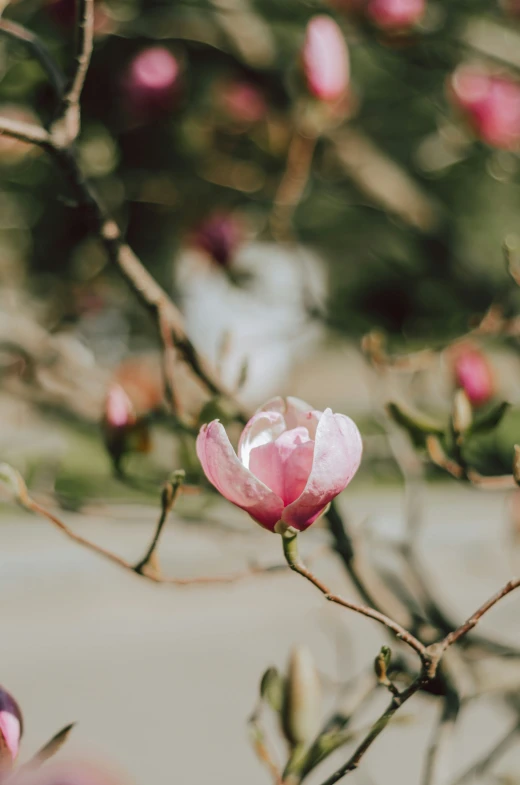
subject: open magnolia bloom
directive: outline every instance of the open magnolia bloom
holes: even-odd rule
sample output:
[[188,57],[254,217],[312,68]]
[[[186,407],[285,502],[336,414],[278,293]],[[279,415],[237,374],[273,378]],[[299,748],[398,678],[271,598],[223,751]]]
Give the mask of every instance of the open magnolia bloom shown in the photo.
[[23,721],[20,708],[15,700],[4,688],[0,687],[0,769],[5,771],[11,767],[18,755],[19,747],[23,729]]
[[359,467],[362,453],[362,441],[358,428],[350,418],[342,414],[334,414],[329,408],[322,412],[316,411],[300,399],[290,398],[276,398],[268,402],[249,420],[240,437],[237,456],[221,423],[217,419],[202,427],[197,440],[197,453],[207,478],[225,498],[244,510],[258,523],[268,530],[282,533],[289,528],[302,532],[317,519],[331,501],[347,486]]

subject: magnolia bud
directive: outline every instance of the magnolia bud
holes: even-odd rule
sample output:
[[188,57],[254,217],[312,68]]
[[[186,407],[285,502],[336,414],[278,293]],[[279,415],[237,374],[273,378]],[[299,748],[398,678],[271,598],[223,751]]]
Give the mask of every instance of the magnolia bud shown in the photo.
[[480,139],[491,146],[503,149],[516,149],[520,144],[520,84],[507,76],[491,74],[484,67],[471,65],[462,65],[454,72],[449,84],[449,93],[453,102],[462,112],[475,133]]
[[380,28],[391,31],[403,31],[415,25],[420,21],[424,14],[426,9],[426,0],[370,0],[367,9],[367,14],[372,21]]
[[487,358],[477,347],[468,343],[456,348],[452,354],[453,370],[456,384],[463,389],[472,405],[476,407],[481,406],[489,401],[494,396],[494,381],[493,372]]
[[520,446],[515,444],[514,449],[513,465],[512,468],[513,476],[517,485],[520,485]]
[[0,687],[0,769],[12,768],[11,767],[18,754],[20,741],[23,731],[23,720],[20,708],[12,696],[4,689]]
[[455,394],[453,399],[452,414],[452,424],[453,430],[456,435],[462,435],[470,428],[473,420],[472,406],[464,390],[460,389]]
[[282,710],[284,698],[284,680],[277,669],[271,666],[263,675],[260,686],[260,695],[269,705],[274,711],[279,712]]
[[216,262],[223,267],[228,267],[232,262],[235,254],[244,239],[243,228],[240,223],[233,215],[224,213],[215,213],[204,221],[197,229],[194,236],[194,243],[203,250]]
[[140,118],[159,114],[172,108],[179,90],[180,67],[176,58],[167,48],[160,46],[154,46],[144,49],[136,55],[129,65],[124,81],[124,96],[128,112]]
[[330,16],[320,15],[312,18],[307,25],[306,36],[302,51],[302,60],[303,70],[309,92],[317,98],[323,101],[337,101],[345,95],[349,84],[349,60],[347,46],[340,28]]
[[374,670],[379,681],[383,683],[387,680],[387,671],[391,661],[391,649],[387,646],[382,646],[381,649],[374,662]]
[[284,698],[283,715],[283,726],[285,734],[290,743],[295,746],[309,743],[315,735],[319,727],[321,718],[321,687],[318,675],[311,652],[303,645],[293,650],[290,658]]

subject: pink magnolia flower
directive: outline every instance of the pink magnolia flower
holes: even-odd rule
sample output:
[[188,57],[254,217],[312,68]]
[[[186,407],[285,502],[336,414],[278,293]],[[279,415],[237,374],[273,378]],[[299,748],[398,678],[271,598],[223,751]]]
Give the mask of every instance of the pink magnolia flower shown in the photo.
[[463,65],[456,70],[450,81],[450,91],[453,102],[462,111],[481,140],[492,146],[504,149],[517,148],[520,142],[520,85],[508,77],[490,74],[479,66]]
[[335,414],[329,409],[319,412],[297,398],[274,398],[263,406],[249,421],[242,432],[236,454],[223,427],[217,419],[202,427],[197,440],[197,454],[208,479],[224,497],[247,512],[255,521],[268,530],[282,533],[284,528],[291,527],[299,531],[305,530],[322,514],[330,501],[346,488],[358,469],[362,453],[362,441],[357,426],[350,418],[342,414]]
[[179,63],[175,56],[166,48],[162,46],[153,46],[144,49],[135,56],[131,62],[124,79],[124,87],[125,99],[131,112],[137,115],[152,114],[170,109],[175,100],[179,89],[180,71]]
[[134,423],[136,418],[133,405],[127,394],[120,384],[112,383],[108,391],[105,406],[105,417],[108,425],[116,428],[120,428]]
[[23,721],[21,711],[15,699],[4,689],[0,686],[0,768],[10,768],[12,764],[17,757],[21,738],[23,730]]
[[478,407],[488,402],[494,396],[494,381],[493,372],[486,357],[476,346],[466,345],[459,348],[454,355],[453,365],[456,384],[465,391],[468,398],[473,405]]
[[324,15],[319,15],[312,18],[307,25],[306,36],[302,51],[303,70],[309,91],[317,98],[323,101],[336,101],[346,93],[349,83],[349,59],[347,47],[342,32],[336,23],[331,17]]
[[417,24],[425,13],[426,7],[426,0],[370,0],[367,7],[367,14],[372,21],[379,27],[388,30],[404,30]]

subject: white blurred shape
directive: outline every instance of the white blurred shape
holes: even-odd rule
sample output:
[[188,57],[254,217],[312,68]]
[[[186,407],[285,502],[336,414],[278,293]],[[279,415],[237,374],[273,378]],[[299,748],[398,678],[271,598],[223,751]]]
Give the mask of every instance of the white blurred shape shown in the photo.
[[327,292],[325,271],[321,260],[308,250],[300,247],[287,249],[271,243],[254,242],[242,246],[237,252],[230,267],[231,275],[202,251],[188,248],[181,251],[175,265],[175,284],[186,323],[187,332],[196,347],[219,370],[223,385],[232,390],[238,388],[245,366],[247,370],[244,382],[236,395],[245,406],[255,406],[284,391],[286,380],[293,367],[317,345],[323,329],[316,314],[323,311]]

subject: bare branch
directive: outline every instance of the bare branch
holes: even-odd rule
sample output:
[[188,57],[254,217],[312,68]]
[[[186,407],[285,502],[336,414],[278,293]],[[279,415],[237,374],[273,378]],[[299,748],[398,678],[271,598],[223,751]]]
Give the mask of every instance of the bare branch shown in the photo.
[[520,579],[512,579],[500,590],[482,605],[472,616],[467,619],[465,623],[460,626],[455,630],[446,636],[440,645],[442,653],[450,646],[457,642],[471,630],[472,630],[483,616],[497,603],[502,599],[520,586]]
[[42,147],[47,150],[52,150],[52,142],[50,134],[42,127],[37,125],[5,117],[0,117],[0,134],[5,134],[13,138]]
[[[179,471],[175,473],[174,480],[166,484],[162,494],[161,503],[161,513],[157,525],[156,530],[149,547],[143,558],[134,566],[134,570],[140,574],[144,573],[146,569],[150,566],[158,545],[161,533],[169,515],[173,508],[181,490],[185,475],[184,471]],[[160,575],[158,564],[154,564],[154,573]]]
[[25,46],[35,57],[39,62],[46,74],[58,98],[62,97],[65,87],[65,78],[61,70],[47,48],[35,34],[22,25],[6,19],[0,19],[0,32]]
[[[275,565],[267,567],[252,566],[247,569],[226,575],[218,576],[204,576],[189,578],[164,577],[157,573],[151,571],[147,571],[141,566],[142,562],[134,565],[122,557],[76,533],[58,517],[31,498],[26,485],[20,474],[7,464],[0,464],[0,477],[15,494],[16,499],[21,506],[28,510],[44,517],[71,540],[124,569],[152,582],[180,586],[221,584],[232,583],[254,575],[269,573],[286,569],[285,565]],[[153,553],[157,543],[152,541],[153,548],[148,549]],[[154,540],[158,539],[157,532]]]
[[407,630],[384,614],[372,608],[345,599],[338,595],[332,593],[330,589],[309,570],[300,559],[297,546],[297,535],[285,534],[282,538],[285,557],[290,568],[304,577],[315,586],[324,595],[326,599],[374,620],[385,626],[395,634],[397,638],[401,640],[413,649],[420,657],[423,665],[430,665],[430,656],[427,648]]
[[94,0],[76,0],[77,13],[76,68],[69,87],[63,99],[62,109],[60,118],[53,125],[53,133],[57,136],[65,135],[66,144],[71,145],[76,139],[79,134],[81,125],[80,98],[90,63],[93,47],[94,17]]

